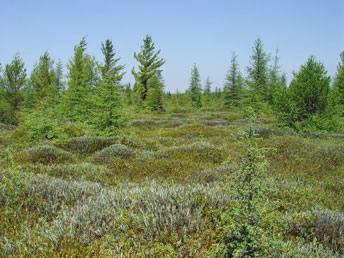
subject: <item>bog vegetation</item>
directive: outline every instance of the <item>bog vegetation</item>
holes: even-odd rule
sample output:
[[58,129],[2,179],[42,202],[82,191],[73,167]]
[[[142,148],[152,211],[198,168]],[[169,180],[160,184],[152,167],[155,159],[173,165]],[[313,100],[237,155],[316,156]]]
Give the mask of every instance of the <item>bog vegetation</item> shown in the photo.
[[107,40],[100,46],[105,59],[101,63],[88,53],[86,37],[77,44],[64,72],[62,62],[57,62],[46,52],[40,57],[31,74],[27,74],[23,60],[18,53],[0,72],[0,253],[2,257],[294,257],[344,257],[344,132],[343,123],[344,87],[344,51],[340,56],[336,75],[332,78],[328,75],[325,67],[316,57],[310,56],[288,82],[279,65],[278,50],[273,57],[265,51],[261,38],[254,42],[252,55],[244,76],[237,61],[237,55],[233,52],[223,87],[216,87],[214,92],[209,76],[202,87],[201,73],[195,63],[191,69],[190,88],[183,93],[164,92],[163,66],[165,62],[156,48],[151,37],[147,35],[139,52],[134,54],[139,66],[131,70],[136,82],[133,86],[123,82],[124,66],[115,52],[113,41]]

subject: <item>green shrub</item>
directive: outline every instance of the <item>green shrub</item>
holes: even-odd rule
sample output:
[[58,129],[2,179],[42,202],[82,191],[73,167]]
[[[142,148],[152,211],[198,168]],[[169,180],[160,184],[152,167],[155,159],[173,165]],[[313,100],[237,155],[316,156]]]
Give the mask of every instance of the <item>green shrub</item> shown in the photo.
[[27,163],[40,163],[44,164],[55,163],[59,163],[68,162],[73,160],[72,157],[71,153],[68,152],[57,148],[53,146],[43,145],[45,146],[38,146],[30,148],[23,152],[17,154],[16,159],[22,162]]

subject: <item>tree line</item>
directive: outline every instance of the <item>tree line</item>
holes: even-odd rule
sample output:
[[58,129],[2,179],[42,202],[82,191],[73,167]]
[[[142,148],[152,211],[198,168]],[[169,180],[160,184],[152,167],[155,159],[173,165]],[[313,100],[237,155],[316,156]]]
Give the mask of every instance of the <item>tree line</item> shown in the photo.
[[93,55],[86,54],[87,44],[85,36],[74,48],[74,55],[68,60],[66,77],[64,75],[62,61],[55,62],[48,52],[44,53],[34,67],[29,77],[23,61],[19,54],[15,54],[13,60],[0,69],[0,122],[8,124],[21,125],[32,133],[31,138],[56,138],[61,132],[61,124],[88,126],[93,134],[116,134],[126,120],[125,110],[132,108],[137,111],[150,112],[178,111],[183,110],[205,108],[228,109],[240,109],[251,107],[262,112],[269,110],[276,114],[281,125],[298,130],[321,130],[334,131],[340,128],[339,117],[343,115],[344,97],[344,51],[340,56],[336,74],[333,79],[328,75],[324,65],[313,56],[309,57],[306,63],[300,67],[299,71],[293,73],[293,78],[288,86],[286,76],[281,70],[277,50],[273,58],[264,49],[264,45],[259,37],[254,43],[249,63],[246,68],[246,78],[241,72],[235,51],[232,55],[223,87],[212,90],[212,83],[209,76],[202,87],[200,72],[196,64],[192,66],[189,87],[184,93],[177,92],[173,94],[164,91],[164,81],[162,75],[165,60],[160,57],[160,50],[156,50],[150,34],[145,36],[140,52],[133,54],[139,65],[131,71],[135,79],[135,84],[123,83],[125,65],[118,59],[112,40],[107,40],[100,45],[104,61],[98,62]]

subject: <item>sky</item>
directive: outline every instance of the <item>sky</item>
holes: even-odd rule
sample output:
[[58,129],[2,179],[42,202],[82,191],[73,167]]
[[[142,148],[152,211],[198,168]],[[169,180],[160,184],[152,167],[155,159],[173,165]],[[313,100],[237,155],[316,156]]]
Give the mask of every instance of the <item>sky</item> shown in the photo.
[[[95,56],[98,61],[102,61],[101,43],[108,39],[113,41],[117,57],[121,57],[120,64],[125,64],[126,74],[122,82],[135,82],[130,70],[138,65],[133,56],[134,52],[139,52],[146,34],[150,34],[157,49],[161,49],[160,56],[167,60],[162,69],[167,92],[183,91],[189,87],[191,68],[195,62],[198,66],[203,84],[208,76],[213,83],[213,88],[223,86],[225,76],[230,64],[231,56],[234,50],[238,56],[240,68],[244,75],[251,55],[253,43],[259,37],[263,40],[265,51],[273,54],[277,48],[279,52],[281,70],[287,74],[288,81],[292,80],[292,72],[299,70],[300,66],[306,62],[309,56],[313,55],[326,66],[329,75],[334,76],[339,59],[339,55],[344,49],[344,0],[244,0],[240,1],[220,0],[113,0],[0,0],[0,63],[5,64],[10,63],[15,53],[20,53],[29,73],[46,49],[55,60],[61,59],[64,66],[73,55],[73,47],[78,44],[83,36],[87,36],[87,53]],[[66,67],[63,72],[68,73]]]

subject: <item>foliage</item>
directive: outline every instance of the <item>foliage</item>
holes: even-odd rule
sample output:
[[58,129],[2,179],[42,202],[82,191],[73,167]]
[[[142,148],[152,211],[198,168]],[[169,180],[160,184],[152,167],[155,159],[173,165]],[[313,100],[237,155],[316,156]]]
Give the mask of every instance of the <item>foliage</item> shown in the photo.
[[241,73],[239,69],[239,65],[237,61],[237,55],[233,52],[231,59],[231,64],[225,79],[225,83],[223,88],[224,92],[224,105],[227,107],[237,107],[240,105],[240,101],[242,97],[243,83],[243,79]]
[[4,122],[14,124],[18,123],[17,114],[18,109],[19,111],[20,104],[23,99],[23,89],[26,82],[26,70],[24,67],[24,63],[22,59],[18,53],[15,54],[11,63],[5,66],[4,76],[2,90],[0,90],[0,111],[4,116],[0,116],[0,122]]
[[120,114],[119,110],[122,105],[122,99],[121,92],[122,90],[121,81],[125,73],[121,71],[124,69],[124,65],[118,65],[117,62],[121,59],[117,58],[116,60],[113,44],[111,40],[106,40],[105,44],[102,44],[102,52],[104,56],[104,64],[100,66],[101,73],[102,75],[101,80],[97,88],[95,98],[95,125],[97,132],[102,134],[109,135],[113,135],[117,134],[118,130],[123,124],[125,120],[124,116]]
[[247,74],[248,72],[247,83],[251,90],[251,94],[252,102],[255,103],[260,101],[267,100],[268,96],[267,86],[268,80],[268,64],[270,57],[264,52],[262,40],[259,37],[254,43],[253,49],[253,54],[252,54],[250,63],[247,67]]
[[[262,236],[262,231],[260,227],[262,212],[262,205],[263,183],[264,171],[266,167],[266,163],[264,160],[264,150],[258,148],[256,143],[253,143],[254,132],[251,126],[249,131],[243,135],[244,143],[247,150],[247,157],[241,161],[240,167],[229,177],[231,189],[230,190],[237,201],[229,210],[228,214],[224,214],[225,223],[224,228],[225,233],[223,243],[221,243],[217,251],[217,255],[224,257],[260,257],[264,255],[266,247],[261,240]],[[248,119],[254,119],[254,114]]]
[[196,63],[193,66],[191,73],[191,77],[189,89],[189,93],[191,100],[192,106],[197,107],[201,107],[201,95],[202,89],[201,85],[200,74],[197,66]]
[[68,70],[68,88],[65,95],[63,96],[63,100],[64,112],[67,118],[73,121],[85,121],[90,118],[90,110],[92,110],[91,92],[94,90],[94,86],[97,80],[96,65],[94,58],[89,55],[85,54],[87,44],[86,42],[86,38],[84,37],[77,46],[74,47],[74,56],[69,61],[67,66]]
[[291,83],[289,88],[282,91],[283,92],[279,99],[279,112],[280,113],[279,117],[282,122],[283,123],[298,130],[298,131],[305,130],[315,131],[319,130],[321,131],[326,130],[333,131],[338,129],[339,125],[337,121],[333,116],[336,115],[337,111],[333,106],[329,105],[330,79],[323,64],[315,60],[315,59],[312,55],[304,66],[302,64],[300,71],[298,73],[294,73],[294,78]]
[[160,67],[166,62],[163,58],[159,58],[160,50],[155,51],[155,47],[153,42],[151,36],[147,34],[143,41],[145,43],[141,46],[141,50],[139,54],[134,53],[134,57],[139,63],[139,70],[137,73],[133,67],[132,72],[134,76],[137,83],[137,90],[139,93],[142,101],[146,100],[149,89],[148,88],[148,81],[153,77],[161,73],[162,71]]
[[92,136],[84,136],[80,137],[73,137],[68,139],[64,142],[63,143],[59,143],[58,146],[64,149],[69,151],[83,154],[86,153],[93,153],[99,150],[101,150],[115,143],[116,139],[114,137]]
[[160,111],[160,112],[164,111],[163,102],[163,96],[164,94],[163,89],[164,85],[163,80],[161,74],[157,74],[159,75],[153,77],[149,80],[147,85],[148,89],[146,100],[144,104],[147,109],[151,111]]
[[58,163],[71,161],[73,160],[70,153],[57,148],[53,146],[44,145],[42,146],[38,146],[30,148],[20,153],[19,152],[16,158],[22,162],[26,162],[39,163],[45,164],[52,163]]
[[[58,86],[56,85],[57,79],[53,65],[54,61],[51,58],[47,50],[40,58],[38,64],[36,64],[31,74],[31,78],[33,85],[33,91],[32,93],[34,102],[37,104],[41,104],[43,101],[47,101],[52,104],[55,102],[59,92]],[[46,100],[47,97],[50,100]]]

